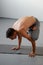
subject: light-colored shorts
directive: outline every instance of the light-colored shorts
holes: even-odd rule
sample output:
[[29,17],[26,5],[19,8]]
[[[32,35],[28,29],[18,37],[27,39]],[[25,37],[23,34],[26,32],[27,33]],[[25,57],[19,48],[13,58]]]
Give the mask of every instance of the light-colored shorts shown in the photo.
[[33,40],[38,40],[39,36],[40,26],[40,22],[35,18],[36,19],[36,23],[34,25],[38,28],[35,30],[31,30],[31,26],[30,29],[28,30],[28,34],[30,34]]

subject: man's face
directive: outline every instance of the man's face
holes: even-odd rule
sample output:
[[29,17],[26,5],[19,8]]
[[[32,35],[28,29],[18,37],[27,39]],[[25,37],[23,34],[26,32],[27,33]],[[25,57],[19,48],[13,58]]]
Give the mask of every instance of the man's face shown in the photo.
[[16,39],[17,35],[15,31],[14,34],[11,36],[10,37],[11,40]]

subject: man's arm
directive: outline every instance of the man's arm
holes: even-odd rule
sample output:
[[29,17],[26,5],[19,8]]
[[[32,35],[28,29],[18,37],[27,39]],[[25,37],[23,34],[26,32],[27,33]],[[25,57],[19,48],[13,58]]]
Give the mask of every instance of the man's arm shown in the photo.
[[17,47],[13,47],[12,50],[19,50],[20,48],[21,43],[22,39],[22,37],[19,33],[18,36],[18,46]]
[[31,36],[27,34],[28,33],[24,30],[21,30],[20,32],[22,36],[30,41],[31,41]]
[[20,49],[22,38],[22,37],[19,33],[18,36],[18,44],[17,48]]

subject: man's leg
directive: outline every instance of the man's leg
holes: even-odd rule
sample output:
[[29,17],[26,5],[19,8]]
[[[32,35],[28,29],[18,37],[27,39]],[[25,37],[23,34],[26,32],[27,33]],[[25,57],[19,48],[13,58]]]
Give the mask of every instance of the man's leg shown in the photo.
[[40,24],[38,20],[36,20],[36,24],[34,25],[38,28],[37,29],[31,32],[31,36],[33,40],[32,45],[33,49],[32,49],[35,54],[36,45],[35,41],[38,40],[39,36],[39,33],[40,29],[39,31]]
[[36,51],[35,53],[36,48],[36,44],[34,40],[31,41],[32,45],[32,52],[28,55],[32,57],[33,56],[35,56]]
[[22,36],[29,40],[32,44],[32,53],[28,54],[31,56],[34,56],[35,54],[35,46],[36,48],[35,42],[31,37],[31,36],[27,34],[28,33],[23,30],[22,30],[20,31]]

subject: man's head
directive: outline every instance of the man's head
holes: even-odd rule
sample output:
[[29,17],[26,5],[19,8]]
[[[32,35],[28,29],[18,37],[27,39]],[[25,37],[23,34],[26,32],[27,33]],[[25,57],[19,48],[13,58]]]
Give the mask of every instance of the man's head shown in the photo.
[[6,32],[6,37],[12,39],[12,40],[16,38],[17,36],[17,35],[16,31],[12,28],[8,28],[8,30]]

